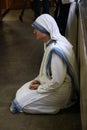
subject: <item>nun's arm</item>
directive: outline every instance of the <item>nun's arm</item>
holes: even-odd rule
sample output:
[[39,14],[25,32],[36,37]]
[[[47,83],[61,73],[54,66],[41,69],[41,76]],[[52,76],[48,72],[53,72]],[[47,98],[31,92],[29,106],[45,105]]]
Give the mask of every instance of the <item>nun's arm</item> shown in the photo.
[[66,66],[62,60],[59,56],[53,53],[52,57],[51,66],[52,79],[49,79],[49,81],[45,83],[40,85],[37,91],[40,93],[49,92],[54,90],[59,87],[61,87],[62,82],[63,83],[66,76],[67,71],[67,67]]

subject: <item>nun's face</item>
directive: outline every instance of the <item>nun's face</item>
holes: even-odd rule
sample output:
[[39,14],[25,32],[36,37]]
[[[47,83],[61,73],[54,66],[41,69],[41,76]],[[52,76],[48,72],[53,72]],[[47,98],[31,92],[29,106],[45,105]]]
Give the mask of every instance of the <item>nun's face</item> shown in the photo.
[[47,34],[45,34],[36,29],[34,29],[34,33],[36,36],[37,40],[42,40],[43,42],[47,42],[50,38],[51,37]]

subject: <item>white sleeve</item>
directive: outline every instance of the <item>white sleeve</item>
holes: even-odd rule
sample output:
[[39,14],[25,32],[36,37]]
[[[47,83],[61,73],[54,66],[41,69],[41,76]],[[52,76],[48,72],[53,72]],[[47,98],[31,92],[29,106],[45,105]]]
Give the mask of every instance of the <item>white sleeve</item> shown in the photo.
[[37,91],[40,93],[47,92],[48,92],[52,90],[52,91],[58,87],[60,87],[64,80],[66,75],[67,68],[63,61],[62,60],[59,56],[53,53],[52,56],[51,65],[52,79],[51,79],[46,83],[40,85]]

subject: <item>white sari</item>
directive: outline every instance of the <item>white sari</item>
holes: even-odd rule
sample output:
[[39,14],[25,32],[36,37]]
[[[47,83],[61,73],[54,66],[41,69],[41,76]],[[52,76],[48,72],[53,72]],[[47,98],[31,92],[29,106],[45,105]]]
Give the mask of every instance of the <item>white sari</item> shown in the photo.
[[[37,80],[40,81],[41,84],[39,86],[37,90],[33,90],[29,89],[29,84],[33,81],[28,81],[30,82],[26,83],[17,91],[15,99],[24,112],[31,113],[46,113],[51,114],[59,112],[59,110],[64,108],[68,106],[71,101],[72,92],[73,88],[72,81],[68,73],[67,72],[67,67],[66,65],[59,56],[53,53],[52,56],[51,67],[51,71],[52,75],[51,78],[48,77],[46,73],[46,66],[48,58],[49,52],[50,54],[51,49],[55,47],[61,49],[59,50],[63,50],[67,57],[69,61],[72,66],[73,70],[75,74],[75,77],[78,84],[78,75],[77,71],[76,62],[74,54],[72,45],[60,34],[58,27],[53,17],[47,14],[42,14],[44,15],[39,16],[33,24],[34,26],[34,23],[40,25],[38,26],[43,27],[50,35],[52,41],[53,39],[53,41],[50,45],[49,43],[50,41],[44,44],[44,54],[41,65],[39,75],[33,80]],[[56,40],[56,44],[55,42]]]

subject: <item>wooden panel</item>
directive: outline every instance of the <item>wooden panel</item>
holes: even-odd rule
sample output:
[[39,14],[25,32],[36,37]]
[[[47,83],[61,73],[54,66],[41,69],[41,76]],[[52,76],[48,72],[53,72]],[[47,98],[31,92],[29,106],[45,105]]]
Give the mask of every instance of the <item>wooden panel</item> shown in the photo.
[[[22,8],[24,4],[24,0],[9,0],[12,1],[12,6],[10,8],[14,9],[18,9]],[[30,6],[30,0],[27,0],[26,8],[29,8]]]
[[[12,6],[10,8],[14,9],[18,9],[22,8],[24,4],[24,0],[10,0],[8,1],[12,2]],[[27,1],[26,8],[31,8],[31,0],[25,0]],[[54,4],[54,0],[51,0],[50,2],[50,6],[53,6]]]
[[12,6],[13,2],[13,1],[14,0],[6,0],[6,5],[9,10]]
[[0,8],[2,9],[6,9],[6,0],[0,0]]

